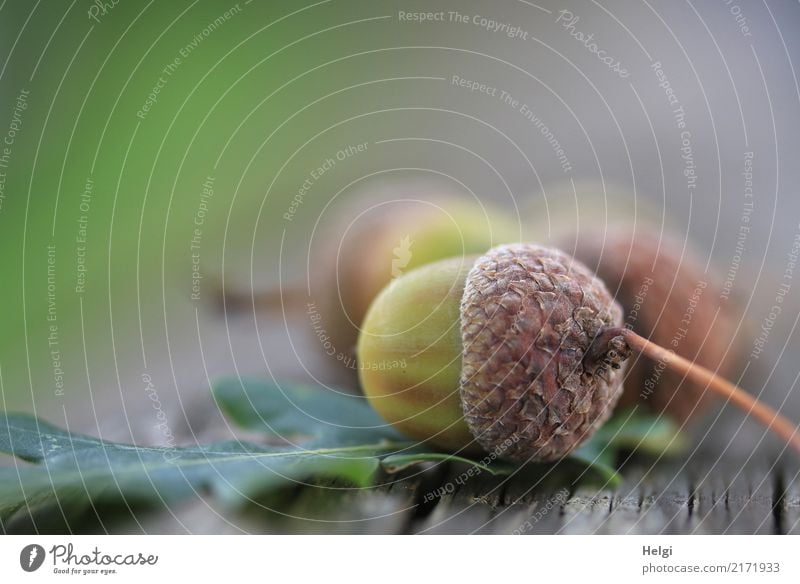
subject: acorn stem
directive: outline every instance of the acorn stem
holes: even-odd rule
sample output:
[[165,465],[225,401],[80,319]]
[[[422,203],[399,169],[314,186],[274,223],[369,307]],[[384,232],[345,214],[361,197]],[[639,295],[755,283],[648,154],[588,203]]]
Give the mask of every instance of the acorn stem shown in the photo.
[[250,290],[242,288],[223,289],[220,284],[217,291],[219,306],[227,312],[242,313],[249,309],[258,312],[279,312],[283,309],[287,311],[294,311],[306,305],[307,297],[307,291],[303,285],[298,283],[293,285],[286,285],[282,287],[275,287],[259,290]]
[[622,336],[630,349],[662,363],[667,367],[691,380],[700,383],[721,397],[726,398],[748,415],[756,419],[800,453],[800,431],[791,421],[741,388],[711,371],[676,354],[644,338],[627,328],[615,328],[604,331],[603,336],[610,338]]

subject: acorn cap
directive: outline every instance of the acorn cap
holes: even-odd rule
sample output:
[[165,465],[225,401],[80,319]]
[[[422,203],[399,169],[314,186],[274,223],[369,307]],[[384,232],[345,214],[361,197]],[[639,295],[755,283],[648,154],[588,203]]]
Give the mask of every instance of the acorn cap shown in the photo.
[[[622,311],[602,284],[585,266],[560,251],[529,244],[500,245],[473,261],[455,258],[424,266],[397,279],[378,296],[368,312],[359,344],[359,371],[364,392],[380,415],[409,435],[449,450],[484,450],[498,457],[518,461],[551,461],[563,457],[592,434],[610,414],[622,390],[623,362],[628,348],[605,338],[600,349],[592,341],[607,328],[622,325]],[[403,363],[397,367],[380,365]]]
[[485,450],[509,459],[546,461],[561,458],[590,436],[610,415],[622,389],[623,367],[605,369],[586,357],[592,343],[606,328],[622,326],[622,311],[599,279],[582,264],[558,250],[529,244],[516,244],[494,248],[478,259],[468,275],[461,304],[461,328],[463,348],[460,393],[466,422],[472,433]]

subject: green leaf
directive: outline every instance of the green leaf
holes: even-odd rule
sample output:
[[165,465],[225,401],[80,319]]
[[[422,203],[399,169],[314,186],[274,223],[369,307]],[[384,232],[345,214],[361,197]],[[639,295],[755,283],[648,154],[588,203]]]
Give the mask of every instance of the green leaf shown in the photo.
[[421,453],[398,454],[390,455],[382,459],[381,463],[386,472],[391,473],[396,473],[414,466],[419,465],[425,462],[448,462],[459,463],[476,467],[495,476],[508,475],[514,470],[514,466],[501,462],[494,462],[491,464],[487,464],[463,457],[442,453],[433,453],[419,452]]
[[621,478],[614,466],[616,451],[611,448],[606,444],[600,441],[591,440],[571,452],[566,459],[566,462],[575,464],[577,466],[583,467],[584,471],[579,477],[588,472],[593,474],[613,488],[620,484]]
[[326,448],[305,449],[298,447],[266,447],[235,441],[185,448],[147,448],[113,443],[58,431],[50,432],[53,427],[27,415],[0,417],[0,450],[13,453],[17,447],[25,451],[26,458],[40,462],[37,466],[6,467],[0,470],[0,517],[5,517],[26,501],[87,499],[92,501],[122,498],[174,501],[205,490],[225,501],[232,502],[254,496],[260,492],[314,477],[340,478],[359,486],[369,485],[378,466],[377,455],[398,450],[408,445],[384,440],[356,445],[332,445]]
[[383,455],[407,451],[415,445],[383,422],[363,400],[319,388],[236,381],[223,383],[214,391],[219,404],[233,420],[247,428],[277,439],[278,444],[260,444],[238,441],[175,448],[145,447],[114,443],[62,430],[46,422],[25,414],[0,414],[0,450],[32,463],[0,468],[0,521],[26,506],[31,511],[45,504],[79,506],[88,502],[116,500],[170,502],[201,493],[208,493],[224,502],[234,504],[247,501],[261,493],[308,480],[339,479],[356,486],[370,486]]
[[[378,468],[392,474],[429,461],[471,465],[494,475],[509,475],[515,467],[499,460],[486,465],[484,461],[430,451],[400,435],[374,412],[365,399],[326,388],[255,380],[229,380],[215,386],[214,398],[230,420],[253,433],[263,435],[264,442],[229,441],[173,448],[137,446],[110,442],[70,432],[26,414],[0,414],[0,450],[20,459],[12,466],[0,467],[0,523],[22,509],[32,512],[57,504],[62,512],[77,512],[99,502],[148,503],[169,503],[206,493],[229,505],[238,505],[271,491],[307,481],[337,479],[360,488],[372,484]],[[614,487],[621,480],[613,465],[620,450],[636,450],[653,455],[674,453],[683,443],[675,425],[664,419],[623,411],[604,425],[593,438],[556,466],[582,469],[578,477],[597,477]],[[545,471],[547,465],[528,465]]]
[[385,422],[368,403],[365,397],[345,393],[331,389],[250,379],[243,380],[233,379],[220,382],[214,389],[215,399],[226,416],[242,428],[262,433],[290,444],[293,437],[300,437],[307,444],[357,444],[367,440],[383,438],[390,440],[407,441],[396,430]]
[[623,410],[618,412],[600,428],[592,438],[592,442],[606,443],[611,449],[632,451],[653,456],[667,456],[677,454],[685,450],[687,442],[678,425],[673,421],[665,416],[642,413],[637,410]]

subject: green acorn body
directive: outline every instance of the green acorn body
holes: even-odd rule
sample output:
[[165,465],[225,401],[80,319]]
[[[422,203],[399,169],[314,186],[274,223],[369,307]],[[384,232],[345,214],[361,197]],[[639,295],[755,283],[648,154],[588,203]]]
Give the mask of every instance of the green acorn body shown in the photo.
[[409,436],[449,451],[483,451],[518,462],[558,460],[586,440],[609,415],[622,390],[622,365],[628,349],[615,339],[602,341],[609,346],[597,347],[595,341],[604,330],[622,325],[622,312],[602,283],[584,266],[561,251],[530,244],[499,245],[478,258],[454,258],[423,266],[395,280],[380,293],[368,310],[358,345],[359,373],[363,391],[375,409],[390,423]]

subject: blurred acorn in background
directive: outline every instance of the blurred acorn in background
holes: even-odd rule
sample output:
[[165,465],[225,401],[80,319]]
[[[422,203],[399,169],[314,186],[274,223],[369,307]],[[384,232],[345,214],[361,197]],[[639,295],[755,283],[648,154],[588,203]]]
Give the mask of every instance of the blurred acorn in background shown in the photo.
[[[742,318],[735,293],[722,297],[723,289],[713,269],[708,272],[690,245],[685,245],[670,234],[679,233],[680,229],[664,211],[650,200],[621,185],[592,180],[547,185],[542,199],[531,199],[532,206],[524,211],[525,216],[541,223],[543,214],[547,214],[549,243],[569,253],[595,271],[623,307],[627,327],[658,344],[725,377],[736,377],[743,334],[735,334]],[[704,387],[664,368],[663,364],[638,355],[630,364],[619,405],[623,407],[640,406],[655,412],[667,412],[672,418],[681,423],[704,411],[713,398]],[[540,225],[533,228],[544,233],[545,227]]]
[[275,288],[252,292],[226,288],[224,301],[228,312],[275,310],[306,312],[308,326],[319,339],[319,346],[333,366],[357,374],[355,349],[361,324],[372,301],[385,286],[408,271],[441,259],[478,255],[501,243],[511,243],[522,239],[523,228],[514,215],[464,195],[434,191],[423,186],[407,185],[401,189],[383,186],[364,193],[338,205],[332,205],[318,221],[325,226],[311,236],[308,251],[308,274],[304,281]]
[[326,234],[324,259],[318,264],[319,277],[311,277],[312,298],[318,303],[320,315],[337,354],[344,355],[343,364],[355,370],[355,347],[360,326],[372,301],[388,283],[415,268],[442,259],[479,254],[500,243],[518,241],[521,237],[521,225],[512,216],[488,205],[451,195],[435,195],[416,198],[411,193],[407,197],[377,202],[363,201],[357,202],[363,210],[346,214],[337,231]]
[[[580,233],[563,236],[564,247],[597,273],[624,309],[626,327],[660,345],[726,378],[734,378],[741,353],[740,334],[736,335],[740,314],[734,299],[721,296],[722,288],[714,274],[706,272],[702,264],[689,247],[673,239],[640,230],[633,231],[630,225],[609,225],[608,229],[583,229]],[[705,387],[665,368],[663,364],[638,356],[627,374],[620,407],[639,405],[657,412],[665,412],[680,423],[704,411],[713,396]]]

